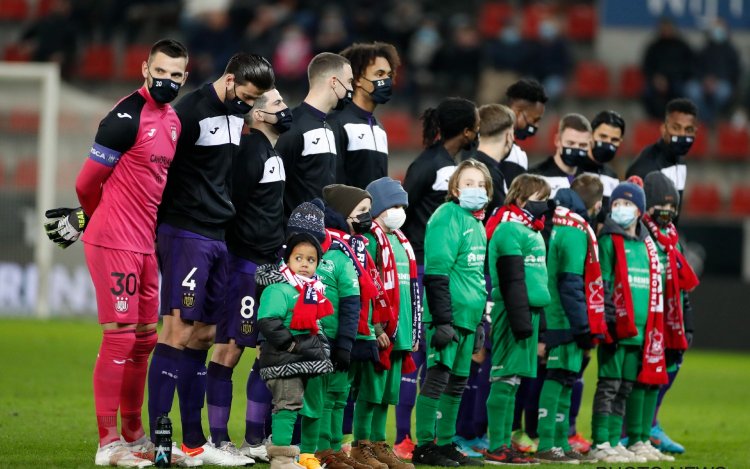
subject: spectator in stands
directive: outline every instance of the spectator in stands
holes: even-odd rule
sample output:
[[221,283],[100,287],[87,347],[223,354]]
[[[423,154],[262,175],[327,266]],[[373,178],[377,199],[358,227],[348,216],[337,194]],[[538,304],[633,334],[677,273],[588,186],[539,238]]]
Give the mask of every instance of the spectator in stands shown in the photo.
[[284,28],[278,45],[273,56],[274,71],[277,79],[280,83],[287,83],[290,88],[294,81],[298,83],[306,79],[307,71],[307,67],[313,56],[312,51],[312,42],[307,36],[304,30],[298,25],[294,23],[288,25]]
[[193,83],[202,83],[210,77],[223,74],[225,66],[231,56],[236,52],[234,36],[229,28],[229,12],[230,0],[218,0],[207,2],[200,0],[183,0],[182,16],[180,20],[180,26],[185,38],[187,47],[191,54],[191,79],[197,80]]
[[567,77],[570,71],[572,62],[570,56],[568,40],[560,34],[560,27],[557,19],[550,17],[540,22],[538,32],[539,39],[532,43],[530,56],[532,60],[530,64],[530,71],[542,84],[551,102],[557,101],[565,91]]
[[684,197],[683,193],[687,176],[687,169],[684,159],[693,144],[697,132],[698,122],[698,110],[695,104],[684,97],[670,101],[667,105],[664,120],[661,126],[661,137],[657,142],[644,148],[638,157],[629,167],[625,177],[637,176],[644,180],[651,171],[659,171],[667,176],[678,190],[680,197],[680,202],[677,208],[677,216],[673,221],[676,226]]
[[652,118],[660,118],[667,102],[671,100],[682,96],[685,84],[692,76],[693,52],[688,44],[680,35],[676,27],[670,19],[665,18],[660,21],[657,37],[646,49],[642,66],[646,81],[643,99],[646,111]]
[[471,96],[475,94],[478,79],[481,41],[477,29],[468,16],[459,14],[452,17],[450,27],[451,34],[441,51],[437,55],[434,62],[434,68],[440,75],[438,82],[444,92],[451,96]]
[[706,32],[706,42],[703,48],[697,55],[694,62],[695,76],[686,84],[685,93],[698,107],[702,121],[712,124],[719,113],[723,111],[736,90],[741,73],[741,68],[738,51],[730,39],[726,23],[721,19],[717,18]]
[[521,78],[528,70],[528,64],[531,57],[530,44],[522,38],[518,24],[514,21],[510,21],[503,28],[497,37],[489,40],[483,45],[482,56],[483,70],[481,71],[479,89],[477,99],[478,103],[495,103],[501,101],[505,89]]
[[426,16],[412,36],[409,43],[406,63],[409,68],[407,76],[411,76],[408,86],[408,95],[411,99],[411,107],[417,112],[421,93],[434,84],[433,74],[430,67],[443,44],[443,40],[437,18],[430,16]]
[[319,21],[317,25],[317,34],[315,40],[316,53],[324,52],[339,51],[350,45],[351,40],[348,32],[345,15],[339,7],[335,6],[327,6],[321,13]]
[[71,2],[67,0],[54,0],[49,15],[41,17],[30,25],[21,35],[21,46],[28,51],[33,61],[42,62],[55,62],[59,64],[63,78],[69,78],[75,65],[76,49],[76,30],[71,13]]

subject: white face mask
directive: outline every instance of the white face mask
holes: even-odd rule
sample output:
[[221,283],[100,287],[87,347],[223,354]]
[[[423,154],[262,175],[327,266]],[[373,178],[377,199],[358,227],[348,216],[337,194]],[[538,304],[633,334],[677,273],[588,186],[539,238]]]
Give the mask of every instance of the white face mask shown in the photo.
[[386,227],[392,230],[399,229],[404,223],[406,219],[406,214],[404,208],[391,208],[386,211],[385,215],[382,219]]

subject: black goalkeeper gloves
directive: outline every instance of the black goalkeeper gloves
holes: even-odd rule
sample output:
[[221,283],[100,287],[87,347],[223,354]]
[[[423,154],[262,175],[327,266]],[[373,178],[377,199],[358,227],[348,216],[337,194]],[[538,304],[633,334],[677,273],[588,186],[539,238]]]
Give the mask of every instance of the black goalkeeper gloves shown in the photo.
[[84,230],[89,220],[88,216],[84,213],[81,207],[76,208],[58,208],[49,210],[45,212],[45,216],[51,220],[44,224],[48,238],[60,247],[64,249],[77,241]]

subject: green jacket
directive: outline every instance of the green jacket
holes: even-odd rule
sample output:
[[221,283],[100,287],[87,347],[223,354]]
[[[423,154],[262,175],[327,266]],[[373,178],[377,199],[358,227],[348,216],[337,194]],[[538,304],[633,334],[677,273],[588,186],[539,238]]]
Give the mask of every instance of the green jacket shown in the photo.
[[[351,261],[342,251],[335,249],[329,249],[323,256],[316,272],[325,286],[325,295],[333,305],[334,313],[321,319],[322,332],[330,339],[339,337],[339,328],[342,324],[348,326],[354,323],[353,330],[346,332],[343,336],[353,341],[359,317],[360,304],[359,300],[360,290],[356,271]],[[353,307],[357,311],[352,311]]]

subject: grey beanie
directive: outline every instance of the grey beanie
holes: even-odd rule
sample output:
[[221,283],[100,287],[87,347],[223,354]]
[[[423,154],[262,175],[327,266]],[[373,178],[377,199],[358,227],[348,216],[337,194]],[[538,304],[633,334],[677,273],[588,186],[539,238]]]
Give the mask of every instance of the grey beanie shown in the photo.
[[372,205],[371,212],[373,217],[377,217],[386,210],[395,206],[408,206],[408,194],[403,188],[399,181],[386,176],[371,182],[365,189],[369,192],[372,198]]
[[326,238],[326,233],[324,223],[324,214],[318,205],[310,202],[304,202],[297,207],[291,212],[287,225],[287,236],[291,236],[295,234],[306,233],[311,235],[316,238],[319,242],[323,242]]
[[661,205],[672,204],[678,208],[680,201],[679,193],[671,180],[665,175],[658,171],[653,171],[646,176],[644,183],[644,190],[646,197],[646,207],[650,208],[656,205]]

